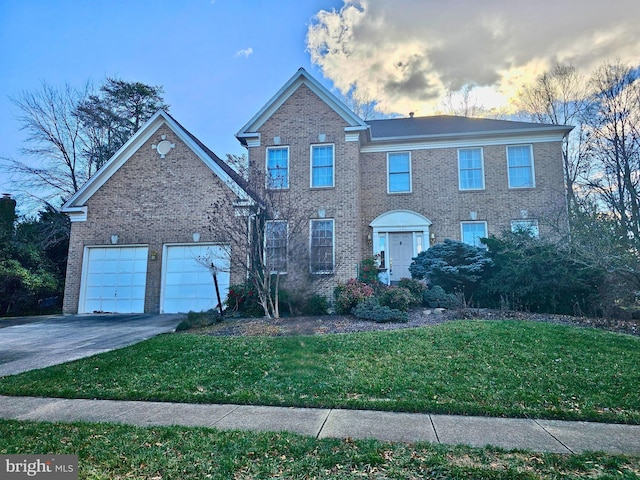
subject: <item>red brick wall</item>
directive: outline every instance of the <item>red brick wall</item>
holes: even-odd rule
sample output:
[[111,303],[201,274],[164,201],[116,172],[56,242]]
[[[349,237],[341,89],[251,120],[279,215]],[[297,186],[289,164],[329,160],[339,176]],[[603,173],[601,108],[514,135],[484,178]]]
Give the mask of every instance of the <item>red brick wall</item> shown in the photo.
[[[191,243],[195,232],[201,233],[200,242],[215,242],[221,240],[220,232],[216,230],[216,215],[224,214],[213,207],[214,202],[227,198],[229,190],[220,179],[164,124],[87,202],[88,210],[87,221],[72,223],[64,303],[64,313],[76,313],[78,309],[84,247],[88,246],[111,245],[110,238],[114,233],[119,236],[118,245],[149,245],[149,254],[145,306],[145,312],[158,313],[160,306],[160,291],[163,245],[167,243]],[[176,146],[163,159],[151,145],[161,140],[161,134]],[[151,259],[152,252],[156,252],[155,260]]]
[[[336,275],[332,279],[344,281],[355,276],[355,268],[362,256],[362,240],[367,231],[360,221],[360,168],[358,142],[345,142],[346,122],[308,88],[303,85],[260,127],[261,146],[249,148],[251,178],[262,186],[264,182],[267,146],[275,146],[273,137],[280,137],[279,146],[289,146],[290,166],[290,187],[287,194],[307,212],[307,218],[318,219],[318,210],[325,210],[325,218],[335,220]],[[330,188],[310,188],[311,144],[334,143],[335,165],[335,186]],[[326,136],[325,142],[318,141],[320,133]],[[306,264],[297,267],[307,271],[310,267]],[[331,289],[325,285],[321,290],[329,293]],[[309,236],[308,220],[305,235]]]
[[457,148],[446,148],[411,151],[412,173],[412,193],[400,194],[387,194],[387,152],[362,154],[362,188],[363,222],[368,224],[379,215],[389,210],[402,209],[412,210],[422,214],[432,222],[431,230],[439,243],[446,238],[460,240],[460,222],[470,220],[470,211],[477,211],[477,221],[487,221],[488,234],[498,234],[505,229],[510,229],[510,221],[521,218],[521,210],[527,210],[528,218],[539,219],[541,234],[550,232],[547,222],[556,217],[558,210],[564,211],[564,186],[560,142],[533,143],[535,179],[535,188],[509,189],[508,181],[506,145],[487,146],[483,147],[485,189],[477,191],[459,191]]

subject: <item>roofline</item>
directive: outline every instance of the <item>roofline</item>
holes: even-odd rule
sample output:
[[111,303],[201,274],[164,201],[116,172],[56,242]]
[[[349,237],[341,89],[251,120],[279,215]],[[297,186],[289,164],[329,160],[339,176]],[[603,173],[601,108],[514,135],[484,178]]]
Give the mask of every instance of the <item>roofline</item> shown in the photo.
[[548,125],[542,125],[538,127],[496,130],[481,130],[465,132],[458,132],[431,134],[404,136],[382,137],[375,137],[371,136],[370,143],[392,143],[402,141],[429,140],[448,139],[474,137],[509,136],[513,136],[525,134],[562,133],[563,138],[573,130],[574,126]]
[[567,136],[574,127],[561,125],[554,125],[529,128],[523,128],[496,130],[479,130],[467,132],[462,132],[440,133],[420,135],[405,135],[389,137],[373,137],[370,133],[367,144],[384,144],[405,142],[426,141],[442,141],[473,138],[502,137],[512,137],[524,135],[540,135],[544,134],[553,135],[553,134],[560,135],[558,139],[559,140]]
[[230,188],[241,198],[253,198],[222,166],[218,165],[218,161],[223,162],[218,157],[214,158],[204,150],[203,145],[165,111],[159,109],[86,183],[62,206],[61,211],[70,215],[78,215],[79,208],[85,206],[86,203],[126,162],[164,123]]
[[369,128],[367,124],[316,79],[312,76],[301,66],[297,71],[267,102],[235,135],[242,144],[246,146],[246,138],[255,137],[257,131],[266,121],[297,89],[300,85],[304,84],[308,87],[335,111],[352,127],[359,127],[363,129]]

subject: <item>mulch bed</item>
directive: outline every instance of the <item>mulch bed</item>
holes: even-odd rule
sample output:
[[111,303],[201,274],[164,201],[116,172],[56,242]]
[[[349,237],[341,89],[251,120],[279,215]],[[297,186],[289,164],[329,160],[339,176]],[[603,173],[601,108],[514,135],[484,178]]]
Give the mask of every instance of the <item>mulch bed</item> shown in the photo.
[[377,323],[358,319],[352,316],[334,315],[311,317],[289,317],[277,319],[249,318],[239,319],[235,318],[227,319],[220,323],[197,331],[200,333],[215,336],[277,336],[333,334],[373,331],[383,331],[431,326],[454,320],[467,319],[490,320],[509,319],[550,322],[554,323],[598,328],[611,331],[635,335],[640,335],[640,321],[598,318],[576,317],[565,315],[537,314],[523,312],[483,309],[457,309],[438,313],[430,309],[415,309],[409,313],[409,323]]

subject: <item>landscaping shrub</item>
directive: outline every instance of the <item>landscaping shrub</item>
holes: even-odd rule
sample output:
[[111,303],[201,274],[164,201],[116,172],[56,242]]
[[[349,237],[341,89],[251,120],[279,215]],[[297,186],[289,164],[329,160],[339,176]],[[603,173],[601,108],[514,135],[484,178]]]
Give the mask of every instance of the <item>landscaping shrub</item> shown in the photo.
[[413,298],[411,306],[418,306],[422,305],[423,301],[423,295],[426,290],[426,286],[423,282],[416,279],[402,278],[398,283],[399,287],[408,289],[410,292]]
[[494,303],[508,308],[538,312],[578,315],[596,313],[599,307],[599,289],[606,274],[603,268],[584,258],[579,251],[566,244],[554,243],[550,240],[535,238],[522,232],[504,232],[500,238],[492,237],[484,240],[489,248],[489,254],[495,266],[491,275],[483,286],[487,298],[492,298]]
[[186,319],[181,322],[176,328],[176,331],[182,331],[209,326],[223,321],[223,319],[217,310],[210,310],[203,312],[189,312]]
[[373,296],[374,292],[373,287],[355,279],[351,279],[344,283],[338,283],[334,290],[335,306],[337,314],[349,314],[356,305],[367,298]]
[[378,277],[378,267],[376,261],[374,257],[368,257],[361,261],[360,264],[358,274],[358,280],[363,283],[376,287],[379,282]]
[[302,311],[303,315],[327,315],[329,307],[329,303],[326,297],[322,295],[318,294],[314,294],[309,297],[305,302],[304,307]]
[[259,302],[257,292],[248,285],[241,284],[237,284],[229,287],[226,301],[227,309],[234,313],[237,312],[242,315],[248,317],[260,317],[264,316],[264,310]]
[[375,297],[369,297],[360,302],[353,308],[351,312],[355,317],[376,322],[377,323],[408,323],[408,314],[406,312],[391,308],[387,306],[380,305]]
[[439,285],[448,293],[463,293],[465,301],[470,302],[477,290],[480,282],[493,264],[493,260],[488,256],[487,251],[483,248],[473,246],[457,241],[446,239],[444,243],[438,244],[418,254],[409,268],[413,278],[418,279],[426,279],[430,284]]
[[394,286],[388,288],[380,295],[379,300],[380,305],[403,311],[405,312],[409,310],[410,306],[415,303],[415,299],[411,292],[407,288],[399,287],[392,287]]
[[443,288],[438,285],[434,285],[433,287],[424,290],[423,295],[423,305],[432,308],[444,308],[451,309],[459,307],[460,303],[455,294],[445,292]]

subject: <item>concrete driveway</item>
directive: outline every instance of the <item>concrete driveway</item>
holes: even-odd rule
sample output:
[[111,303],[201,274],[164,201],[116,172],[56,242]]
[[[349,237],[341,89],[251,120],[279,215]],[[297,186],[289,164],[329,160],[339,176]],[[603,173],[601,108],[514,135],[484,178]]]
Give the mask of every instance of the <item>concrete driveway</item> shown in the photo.
[[134,344],[159,334],[174,331],[185,315],[163,315],[131,314],[129,315],[94,315],[50,316],[32,319],[24,319],[11,326],[0,328],[0,376],[5,376],[62,363]]

